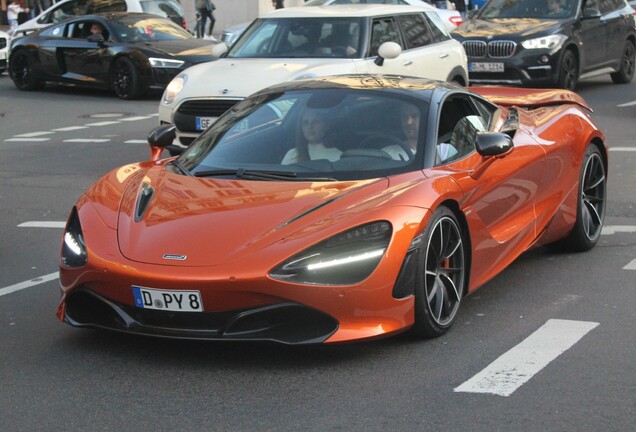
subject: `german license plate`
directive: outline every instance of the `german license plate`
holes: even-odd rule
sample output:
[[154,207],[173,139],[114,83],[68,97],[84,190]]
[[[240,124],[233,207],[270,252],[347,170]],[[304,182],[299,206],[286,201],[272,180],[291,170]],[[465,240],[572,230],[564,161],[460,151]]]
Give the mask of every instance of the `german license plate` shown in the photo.
[[136,307],[140,308],[178,312],[202,312],[203,310],[200,292],[196,291],[172,290],[156,289],[137,286],[131,286]]
[[206,129],[214,123],[217,119],[217,117],[196,117],[196,129],[200,131],[206,130]]
[[500,62],[470,62],[469,65],[469,72],[504,72],[504,63]]

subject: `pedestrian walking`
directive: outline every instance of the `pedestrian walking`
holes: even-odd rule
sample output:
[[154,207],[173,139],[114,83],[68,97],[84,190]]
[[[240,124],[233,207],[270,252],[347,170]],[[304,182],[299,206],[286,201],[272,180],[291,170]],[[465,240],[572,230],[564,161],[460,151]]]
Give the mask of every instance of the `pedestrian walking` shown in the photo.
[[18,17],[20,13],[28,13],[30,9],[26,8],[22,8],[18,1],[19,0],[10,0],[10,4],[7,7],[7,17],[9,24],[10,28],[9,30],[9,34],[13,34],[18,25]]
[[[195,0],[195,3],[199,20],[196,31],[198,38],[206,38],[213,39],[212,34],[213,29],[215,24],[215,19],[214,15],[215,5],[209,0]],[[209,18],[210,24],[207,33],[207,38],[205,34],[206,23]]]
[[284,0],[273,0],[272,3],[275,8],[276,9],[280,9],[284,8]]

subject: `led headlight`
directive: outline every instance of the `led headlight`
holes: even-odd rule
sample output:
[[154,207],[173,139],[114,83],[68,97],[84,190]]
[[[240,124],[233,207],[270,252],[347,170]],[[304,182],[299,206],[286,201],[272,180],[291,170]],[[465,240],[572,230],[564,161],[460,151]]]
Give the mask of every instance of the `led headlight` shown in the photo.
[[179,74],[170,82],[164,92],[163,101],[166,104],[170,104],[174,102],[177,96],[184,87],[187,81],[187,74]]
[[61,256],[62,264],[67,267],[79,267],[87,263],[87,253],[78,214],[76,208],[74,208],[69,218],[64,232]]
[[185,62],[180,60],[169,59],[155,58],[149,57],[149,61],[152,67],[157,68],[179,68],[183,66]]
[[547,36],[523,41],[522,40],[521,45],[526,49],[545,49],[552,50],[559,49],[560,47],[567,38],[565,35],[557,34]]
[[292,282],[311,284],[334,285],[350,285],[360,282],[365,279],[374,271],[388,247],[392,232],[391,225],[385,221],[380,221],[362,225],[334,236],[294,256],[270,272],[270,276],[275,279]]

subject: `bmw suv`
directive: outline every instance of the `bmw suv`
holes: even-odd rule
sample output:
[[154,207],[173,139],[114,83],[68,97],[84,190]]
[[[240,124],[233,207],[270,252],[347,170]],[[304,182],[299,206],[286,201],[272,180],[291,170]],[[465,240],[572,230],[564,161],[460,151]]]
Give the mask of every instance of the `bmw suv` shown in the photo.
[[614,83],[629,83],[634,75],[636,55],[636,27],[633,8],[624,0],[490,0],[475,16],[452,32],[453,37],[462,43],[468,56],[469,76],[471,84],[505,84],[536,87],[543,86],[563,88],[573,90],[580,79],[609,73]]

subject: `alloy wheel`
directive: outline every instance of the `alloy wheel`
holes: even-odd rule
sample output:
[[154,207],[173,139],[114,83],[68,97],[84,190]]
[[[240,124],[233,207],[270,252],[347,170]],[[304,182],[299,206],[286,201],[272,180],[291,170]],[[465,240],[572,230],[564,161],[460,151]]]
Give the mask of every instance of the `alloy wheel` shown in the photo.
[[583,228],[588,239],[592,241],[596,240],[600,234],[602,229],[605,209],[605,199],[606,189],[605,185],[606,179],[603,161],[598,153],[593,153],[587,160],[583,176],[583,184],[581,190],[581,209]]

